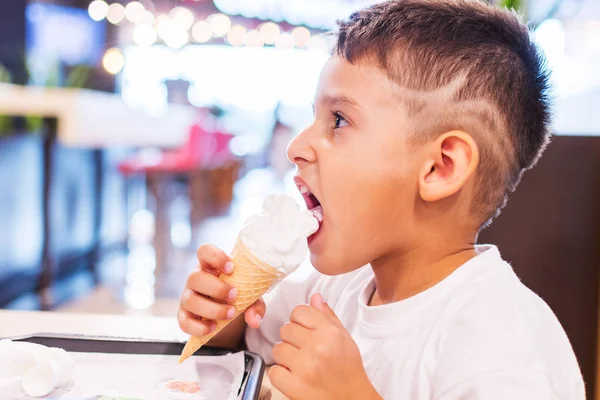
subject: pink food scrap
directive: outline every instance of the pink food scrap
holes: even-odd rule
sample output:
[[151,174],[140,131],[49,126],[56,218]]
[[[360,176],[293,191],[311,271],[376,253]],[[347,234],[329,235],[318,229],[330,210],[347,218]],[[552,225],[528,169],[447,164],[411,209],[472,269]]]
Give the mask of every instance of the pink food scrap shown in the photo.
[[174,381],[166,383],[166,387],[171,390],[186,393],[198,393],[201,389],[197,382],[183,381]]

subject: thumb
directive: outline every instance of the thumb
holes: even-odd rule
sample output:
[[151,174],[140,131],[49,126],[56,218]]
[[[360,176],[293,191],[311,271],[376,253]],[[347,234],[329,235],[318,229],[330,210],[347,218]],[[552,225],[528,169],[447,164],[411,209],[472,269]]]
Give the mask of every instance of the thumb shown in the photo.
[[310,301],[310,305],[315,308],[322,312],[329,317],[333,318],[337,321],[339,321],[335,313],[329,306],[321,294],[321,293],[317,292],[312,295]]

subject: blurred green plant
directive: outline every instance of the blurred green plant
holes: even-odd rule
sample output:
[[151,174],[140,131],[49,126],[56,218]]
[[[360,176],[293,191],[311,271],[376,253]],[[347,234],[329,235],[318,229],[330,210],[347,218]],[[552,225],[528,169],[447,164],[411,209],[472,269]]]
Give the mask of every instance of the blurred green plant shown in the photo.
[[522,1],[520,0],[501,0],[500,3],[501,6],[509,8],[514,8],[512,9],[518,10],[520,7],[522,3]]
[[[12,131],[12,117],[6,116],[4,115],[0,115],[0,137],[3,136]],[[4,65],[0,64],[0,82],[5,83],[11,83],[13,80],[12,74]]]
[[70,71],[66,78],[65,82],[63,86],[69,88],[85,88],[92,72],[92,68],[86,65],[77,65]]
[[[36,85],[43,87],[58,87],[60,84],[60,66],[58,62],[54,62],[51,67],[45,81],[40,85]],[[41,116],[29,115],[25,117],[25,128],[27,132],[32,133],[36,133],[41,131],[43,124],[43,117]],[[31,65],[28,59],[25,57],[23,61],[25,70],[27,74],[29,83],[31,82],[32,72]]]
[[511,8],[522,13],[526,12],[525,11],[525,4],[526,0],[497,0],[497,4],[502,7]]
[[[55,62],[49,70],[45,80],[42,84],[35,85],[48,88],[53,87],[80,88],[85,88],[92,72],[92,68],[84,65],[77,65],[70,69],[61,85],[60,63]],[[26,131],[30,133],[36,133],[41,131],[43,123],[43,116],[29,115],[24,117],[25,127]],[[0,137],[14,133],[13,116],[0,115]],[[4,65],[0,64],[0,82],[5,83],[13,83],[13,77],[9,70]],[[32,73],[31,66],[26,57],[22,56],[23,67],[28,77],[27,81],[31,82]]]

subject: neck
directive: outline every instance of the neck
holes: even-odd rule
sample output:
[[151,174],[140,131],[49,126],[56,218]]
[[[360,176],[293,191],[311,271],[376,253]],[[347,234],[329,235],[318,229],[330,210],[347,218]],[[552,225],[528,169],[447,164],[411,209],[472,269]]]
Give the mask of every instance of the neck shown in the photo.
[[466,239],[461,241],[456,241],[452,243],[443,244],[438,241],[430,241],[417,246],[409,251],[390,254],[380,258],[371,263],[375,276],[376,289],[369,305],[380,305],[395,302],[409,298],[435,285],[443,280],[463,264],[477,255],[473,240]]

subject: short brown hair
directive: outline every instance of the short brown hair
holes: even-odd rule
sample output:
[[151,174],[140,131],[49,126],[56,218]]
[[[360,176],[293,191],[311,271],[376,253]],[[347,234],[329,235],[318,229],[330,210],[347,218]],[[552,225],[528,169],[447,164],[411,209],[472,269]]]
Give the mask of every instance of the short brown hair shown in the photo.
[[414,143],[423,143],[452,129],[464,130],[474,137],[480,152],[480,159],[476,179],[476,195],[473,201],[473,208],[483,227],[489,223],[505,205],[509,194],[516,188],[524,171],[532,167],[537,161],[549,140],[549,73],[543,57],[532,41],[527,28],[515,12],[490,5],[480,0],[392,0],[375,5],[352,14],[348,20],[340,21],[335,53],[352,63],[367,61],[376,64],[386,72],[389,78],[401,87],[409,115],[414,122]]

